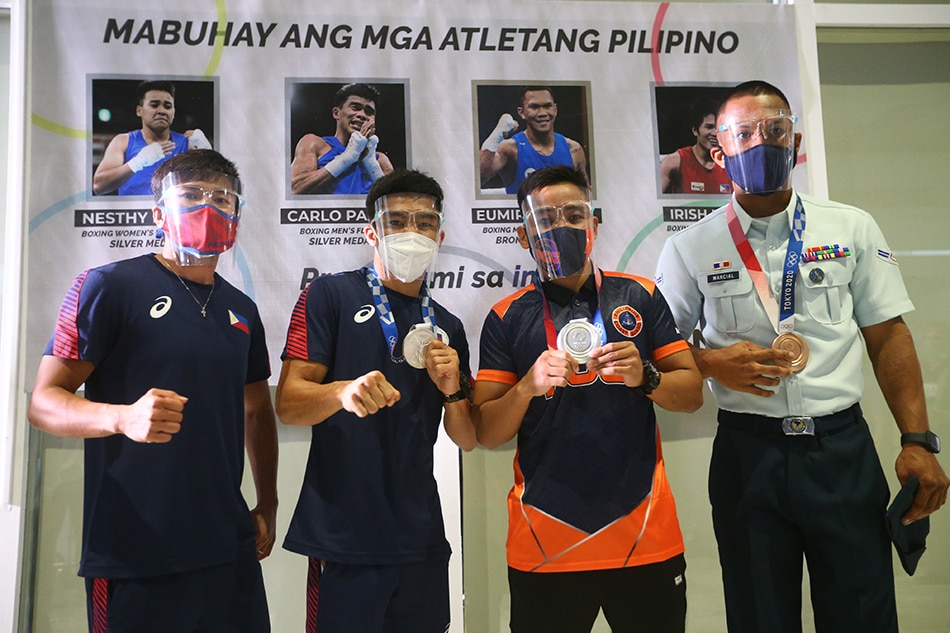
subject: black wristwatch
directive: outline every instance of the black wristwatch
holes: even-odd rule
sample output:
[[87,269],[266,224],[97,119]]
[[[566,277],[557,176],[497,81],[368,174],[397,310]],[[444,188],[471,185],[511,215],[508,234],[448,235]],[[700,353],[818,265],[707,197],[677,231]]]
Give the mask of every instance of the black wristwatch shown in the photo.
[[450,404],[470,397],[471,391],[471,384],[468,375],[461,371],[459,382],[459,390],[452,394],[448,395],[442,394],[442,400],[443,404]]
[[941,448],[940,438],[934,433],[930,431],[916,433],[902,433],[900,442],[902,446],[909,443],[913,443],[920,444],[929,451],[936,454],[940,452]]
[[653,363],[648,360],[642,361],[643,369],[643,383],[639,386],[635,388],[643,394],[647,395],[651,394],[659,385],[661,380],[661,373]]

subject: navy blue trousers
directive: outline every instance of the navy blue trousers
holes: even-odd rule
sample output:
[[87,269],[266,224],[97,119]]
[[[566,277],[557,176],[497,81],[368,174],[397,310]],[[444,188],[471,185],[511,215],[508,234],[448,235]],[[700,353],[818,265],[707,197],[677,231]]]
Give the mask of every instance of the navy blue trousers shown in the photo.
[[801,633],[801,622],[803,562],[807,563],[816,633],[898,633],[891,549],[884,517],[890,493],[869,429],[857,405],[843,413],[816,420],[816,436],[785,436],[781,431],[781,420],[721,411],[710,465],[709,492],[722,572],[729,633]]

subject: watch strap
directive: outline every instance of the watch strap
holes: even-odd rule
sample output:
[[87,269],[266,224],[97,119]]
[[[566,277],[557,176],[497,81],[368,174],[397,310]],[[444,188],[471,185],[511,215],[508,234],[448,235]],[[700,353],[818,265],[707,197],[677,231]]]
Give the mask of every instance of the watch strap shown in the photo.
[[467,396],[466,392],[461,389],[456,392],[452,394],[442,396],[442,401],[444,404],[448,404],[456,402],[465,399]]
[[647,360],[642,360],[643,370],[643,383],[639,386],[635,388],[645,395],[650,395],[659,386],[661,378],[661,373],[651,361]]
[[902,433],[900,442],[902,446],[909,443],[913,443],[920,444],[929,451],[933,453],[939,453],[941,449],[940,438],[930,430],[925,432],[914,432]]
[[452,394],[448,395],[443,394],[442,398],[443,404],[450,404],[470,397],[472,391],[471,386],[471,382],[468,374],[463,371],[460,373],[459,384],[459,390]]

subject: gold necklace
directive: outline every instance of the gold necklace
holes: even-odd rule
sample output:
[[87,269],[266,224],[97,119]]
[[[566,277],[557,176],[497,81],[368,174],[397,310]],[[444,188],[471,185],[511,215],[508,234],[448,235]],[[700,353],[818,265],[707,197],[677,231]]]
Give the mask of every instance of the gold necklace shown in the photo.
[[203,304],[198,300],[190,288],[184,280],[169,264],[165,259],[165,258],[159,255],[158,257],[162,264],[176,276],[194,301],[199,307],[202,317],[206,319],[206,309],[210,301],[213,294],[215,285],[212,278],[211,290],[207,298]]

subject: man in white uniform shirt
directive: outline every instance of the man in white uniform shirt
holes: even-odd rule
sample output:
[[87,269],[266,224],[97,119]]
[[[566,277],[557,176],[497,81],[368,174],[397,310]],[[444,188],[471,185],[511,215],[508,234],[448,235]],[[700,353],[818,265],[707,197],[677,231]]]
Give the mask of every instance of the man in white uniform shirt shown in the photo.
[[886,479],[861,410],[863,337],[879,385],[900,431],[902,448],[895,467],[901,484],[916,476],[921,484],[913,504],[902,518],[905,525],[928,516],[945,502],[949,481],[936,459],[940,441],[929,429],[919,365],[910,333],[901,316],[912,309],[896,261],[874,219],[859,209],[799,194],[791,188],[791,172],[801,139],[787,99],[778,88],[757,80],[738,85],[724,102],[717,117],[719,146],[711,151],[714,160],[728,171],[735,193],[729,204],[667,240],[659,261],[656,278],[682,333],[700,326],[704,345],[692,352],[719,405],[718,428],[711,457],[709,491],[721,564],[729,632],[800,633],[802,561],[807,560],[817,633],[897,633],[891,551],[884,516],[889,497]]

